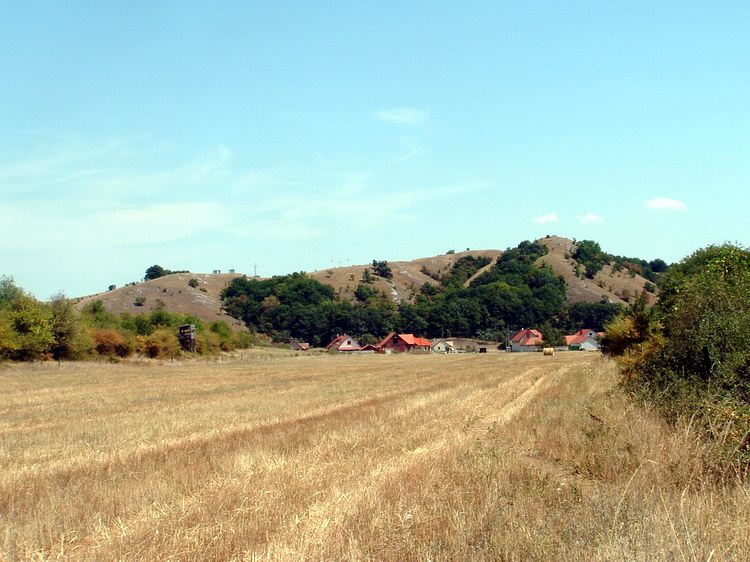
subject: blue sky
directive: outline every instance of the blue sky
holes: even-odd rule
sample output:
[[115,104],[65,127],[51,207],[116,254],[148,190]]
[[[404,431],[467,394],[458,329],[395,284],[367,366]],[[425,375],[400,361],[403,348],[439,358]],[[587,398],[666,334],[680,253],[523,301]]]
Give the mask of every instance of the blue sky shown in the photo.
[[263,276],[373,261],[411,259],[462,249],[503,248],[548,234],[598,241],[610,253],[673,262],[710,243],[748,242],[750,191],[750,5],[745,2],[171,2],[1,2],[0,15],[0,272],[42,299],[62,290],[71,297],[140,279],[149,265],[203,272],[230,269]]

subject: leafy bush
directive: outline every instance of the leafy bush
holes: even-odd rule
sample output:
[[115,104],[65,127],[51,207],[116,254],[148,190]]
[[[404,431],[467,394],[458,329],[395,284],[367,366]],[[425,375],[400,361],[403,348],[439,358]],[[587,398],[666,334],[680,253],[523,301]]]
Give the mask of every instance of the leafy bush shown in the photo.
[[147,336],[140,336],[138,339],[138,350],[145,355],[151,358],[171,358],[177,356],[181,349],[179,341],[176,335],[172,330],[160,329]]
[[667,271],[656,312],[644,337],[644,326],[648,321],[642,314],[614,322],[608,326],[604,343],[609,352],[622,354],[626,377],[624,382],[632,392],[658,405],[666,416],[673,421],[687,416],[702,426],[709,437],[718,441],[725,447],[729,464],[745,476],[750,469],[750,252],[740,247],[725,244],[700,250]]
[[360,283],[355,290],[354,295],[356,299],[360,302],[366,302],[370,299],[378,297],[378,291],[374,288],[364,283]]
[[131,342],[127,341],[125,337],[117,331],[109,329],[102,329],[94,332],[93,337],[96,351],[99,355],[110,356],[126,357],[132,354],[134,349]]

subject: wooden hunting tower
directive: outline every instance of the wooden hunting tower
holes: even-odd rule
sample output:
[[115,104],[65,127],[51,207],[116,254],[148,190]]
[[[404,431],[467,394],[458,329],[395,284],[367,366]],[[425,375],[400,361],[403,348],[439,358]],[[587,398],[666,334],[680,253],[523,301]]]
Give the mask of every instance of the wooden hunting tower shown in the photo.
[[180,342],[182,349],[191,352],[196,352],[195,328],[194,324],[179,325],[178,338]]

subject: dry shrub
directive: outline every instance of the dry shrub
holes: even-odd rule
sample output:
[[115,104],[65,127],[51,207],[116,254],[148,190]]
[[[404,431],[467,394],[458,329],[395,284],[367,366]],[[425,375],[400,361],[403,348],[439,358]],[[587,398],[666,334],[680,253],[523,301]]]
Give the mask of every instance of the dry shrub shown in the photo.
[[134,348],[133,343],[130,339],[125,337],[117,331],[109,329],[101,329],[94,332],[93,337],[95,348],[98,354],[105,356],[111,356],[126,357],[132,354]]
[[138,339],[138,350],[145,355],[151,358],[169,358],[177,356],[181,349],[179,340],[173,331],[166,329],[160,329],[147,336],[140,336]]

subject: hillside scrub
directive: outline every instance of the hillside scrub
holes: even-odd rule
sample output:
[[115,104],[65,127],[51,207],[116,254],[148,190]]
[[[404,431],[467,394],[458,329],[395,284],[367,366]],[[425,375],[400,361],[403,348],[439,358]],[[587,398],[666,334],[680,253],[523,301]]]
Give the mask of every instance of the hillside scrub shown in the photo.
[[196,324],[199,353],[212,353],[250,346],[252,342],[250,334],[233,332],[225,322],[213,322],[206,329],[197,318],[187,315],[173,314],[162,308],[157,308],[148,314],[134,315],[127,313],[116,315],[107,311],[101,301],[94,301],[79,312],[63,294],[55,295],[49,303],[40,302],[15,285],[13,278],[2,276],[0,280],[0,359],[27,361],[48,359],[71,360],[98,357],[123,358],[136,353],[151,357],[174,357],[182,353],[176,337],[177,327],[183,324]]
[[604,252],[596,241],[583,240],[576,243],[576,249],[571,255],[572,259],[576,261],[576,270],[580,272],[580,265],[584,268],[585,276],[592,280],[605,265],[612,263],[615,272],[627,268],[632,277],[636,274],[640,275],[650,282],[654,292],[662,274],[669,268],[665,261],[658,258],[650,261],[641,259],[615,255]]
[[747,477],[750,470],[750,252],[743,248],[727,244],[699,250],[665,273],[658,303],[652,311],[635,305],[608,326],[603,344],[605,350],[620,358],[626,388],[657,407],[673,423],[686,418],[703,430],[706,438],[721,446],[724,454],[721,470],[726,474]]

